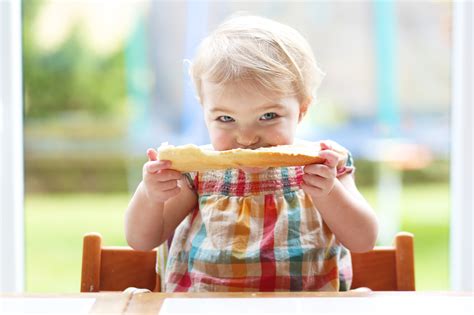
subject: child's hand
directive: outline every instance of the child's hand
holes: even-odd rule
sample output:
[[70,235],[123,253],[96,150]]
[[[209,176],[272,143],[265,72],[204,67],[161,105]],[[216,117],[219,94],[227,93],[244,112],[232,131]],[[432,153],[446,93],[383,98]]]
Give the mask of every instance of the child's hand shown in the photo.
[[171,162],[166,160],[158,161],[157,158],[157,152],[153,149],[148,149],[147,154],[149,161],[144,164],[143,171],[143,183],[147,197],[152,201],[157,202],[164,202],[180,193],[181,189],[178,184],[178,180],[182,178],[182,174],[178,171],[169,169]]
[[320,152],[320,156],[327,160],[323,164],[314,164],[308,165],[304,167],[304,171],[302,187],[304,191],[312,196],[319,197],[325,196],[329,194],[332,190],[335,184],[337,171],[336,167],[338,163],[338,155],[334,152],[330,150],[324,149]]

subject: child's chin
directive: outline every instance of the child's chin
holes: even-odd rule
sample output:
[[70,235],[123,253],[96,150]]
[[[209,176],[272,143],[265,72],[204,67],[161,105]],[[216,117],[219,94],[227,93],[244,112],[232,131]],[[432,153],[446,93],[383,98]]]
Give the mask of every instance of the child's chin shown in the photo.
[[268,168],[251,167],[241,167],[240,169],[247,173],[255,174],[257,173],[261,173],[267,170]]

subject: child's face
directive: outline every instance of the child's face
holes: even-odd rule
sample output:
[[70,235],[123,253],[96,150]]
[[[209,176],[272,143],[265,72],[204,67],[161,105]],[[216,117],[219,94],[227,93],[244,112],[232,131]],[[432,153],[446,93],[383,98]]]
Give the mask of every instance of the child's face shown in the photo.
[[202,92],[204,115],[213,148],[219,151],[240,148],[248,148],[253,149],[270,146],[292,144],[294,140],[297,125],[306,111],[308,105],[301,105],[295,96],[287,97],[275,97],[269,94],[265,95],[255,89],[243,88],[238,85],[228,85],[224,87],[204,81],[202,85]]

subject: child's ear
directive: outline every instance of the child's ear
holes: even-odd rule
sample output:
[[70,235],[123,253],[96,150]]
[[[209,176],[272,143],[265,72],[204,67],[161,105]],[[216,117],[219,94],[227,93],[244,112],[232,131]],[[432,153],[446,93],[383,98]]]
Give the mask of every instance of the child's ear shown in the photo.
[[311,96],[300,103],[300,110],[299,115],[298,122],[301,122],[304,117],[306,114],[312,101],[312,100]]

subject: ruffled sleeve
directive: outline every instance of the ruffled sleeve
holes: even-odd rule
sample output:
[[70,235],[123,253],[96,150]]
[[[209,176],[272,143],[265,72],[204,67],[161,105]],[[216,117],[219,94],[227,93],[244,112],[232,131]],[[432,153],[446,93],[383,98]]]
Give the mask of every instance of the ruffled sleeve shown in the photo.
[[337,175],[335,176],[339,177],[345,174],[350,174],[354,172],[355,170],[352,154],[348,151],[347,150],[347,155],[345,161],[342,165],[337,167]]

